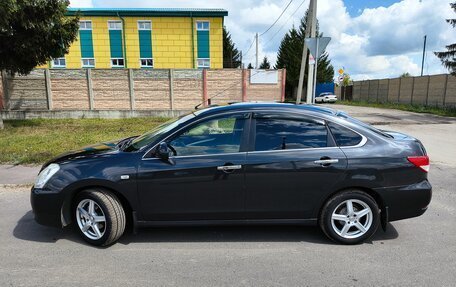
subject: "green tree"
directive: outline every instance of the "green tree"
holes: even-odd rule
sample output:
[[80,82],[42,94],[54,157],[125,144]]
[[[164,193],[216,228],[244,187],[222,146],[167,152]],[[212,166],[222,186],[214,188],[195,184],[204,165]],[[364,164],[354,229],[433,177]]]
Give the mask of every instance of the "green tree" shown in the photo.
[[[306,23],[308,15],[308,10],[301,20],[298,29],[292,27],[284,36],[279,47],[276,65],[275,66],[276,69],[283,68],[287,68],[286,91],[286,95],[288,99],[295,98],[297,92],[297,88],[299,80],[300,68],[302,54],[305,35]],[[317,82],[321,83],[328,82],[333,82],[334,74],[334,69],[330,62],[328,53],[324,52],[318,59]],[[304,83],[307,83],[308,71],[308,59],[307,57],[305,68]],[[319,32],[319,26],[317,20],[316,33],[320,38],[324,35]]]
[[233,42],[230,33],[225,29],[227,28],[223,27],[223,67],[226,68],[239,68],[241,65],[241,54]]
[[23,74],[28,74],[31,70],[37,66],[42,65],[53,58],[61,57],[67,52],[70,45],[76,39],[78,28],[78,17],[69,18],[65,16],[66,11],[69,4],[69,0],[1,0],[0,5],[0,70],[5,70],[10,74],[18,73]]
[[[451,44],[446,46],[447,51],[441,52],[435,52],[435,55],[440,59],[442,63],[451,73],[452,74],[456,76],[456,43]],[[456,28],[456,19],[447,19],[446,21],[455,28]],[[454,2],[450,4],[451,8],[456,12],[456,2]]]
[[271,66],[269,61],[268,60],[266,56],[263,59],[262,63],[260,64],[259,69],[270,69]]
[[247,69],[253,69],[253,67],[251,63],[249,63]]
[[402,78],[411,77],[411,74],[409,72],[405,72],[403,73],[402,73],[400,77]]

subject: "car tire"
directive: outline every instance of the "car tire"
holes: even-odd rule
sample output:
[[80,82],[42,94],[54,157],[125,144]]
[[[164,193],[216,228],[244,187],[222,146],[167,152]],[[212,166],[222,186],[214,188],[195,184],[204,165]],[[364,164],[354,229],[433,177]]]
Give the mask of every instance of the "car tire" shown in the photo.
[[327,237],[336,242],[347,244],[358,244],[370,238],[376,231],[379,225],[380,219],[380,211],[376,202],[372,197],[363,191],[355,190],[349,190],[335,195],[328,200],[322,208],[319,220],[319,225]]
[[73,210],[75,226],[79,233],[85,241],[92,245],[99,246],[107,246],[112,244],[118,240],[121,237],[125,230],[126,222],[126,217],[125,212],[118,198],[112,193],[99,189],[91,189],[83,191],[76,196]]

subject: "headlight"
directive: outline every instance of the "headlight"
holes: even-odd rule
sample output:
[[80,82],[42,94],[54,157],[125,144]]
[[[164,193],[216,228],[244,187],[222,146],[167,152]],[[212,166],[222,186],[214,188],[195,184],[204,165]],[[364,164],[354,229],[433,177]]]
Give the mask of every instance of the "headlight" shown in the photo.
[[58,164],[53,163],[48,166],[43,170],[40,172],[36,179],[35,184],[35,188],[43,188],[44,186],[53,175],[58,171],[59,171],[60,167]]

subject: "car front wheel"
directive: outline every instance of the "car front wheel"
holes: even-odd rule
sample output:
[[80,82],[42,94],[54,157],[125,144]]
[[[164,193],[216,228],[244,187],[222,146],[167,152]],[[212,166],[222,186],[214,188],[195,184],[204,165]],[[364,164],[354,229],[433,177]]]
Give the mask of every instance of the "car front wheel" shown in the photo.
[[77,195],[74,206],[75,221],[77,224],[77,229],[84,240],[93,245],[100,246],[107,246],[117,241],[124,232],[126,223],[126,218],[124,210],[120,202],[116,196],[108,192],[98,189],[90,189],[82,192]]
[[346,244],[358,244],[370,238],[376,231],[378,227],[380,219],[378,206],[375,200],[365,192],[356,190],[351,190],[337,194],[328,200],[322,210],[319,222],[321,228],[326,235],[334,241]]

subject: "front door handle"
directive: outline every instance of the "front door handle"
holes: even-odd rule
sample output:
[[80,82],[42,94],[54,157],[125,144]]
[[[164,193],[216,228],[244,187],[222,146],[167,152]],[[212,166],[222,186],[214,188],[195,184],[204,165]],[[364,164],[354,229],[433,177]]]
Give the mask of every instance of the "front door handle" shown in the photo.
[[314,163],[316,164],[325,165],[329,165],[334,163],[338,163],[340,161],[337,159],[322,159],[318,160],[315,160]]
[[227,165],[225,166],[219,166],[218,165],[217,170],[226,172],[229,171],[237,170],[242,169],[242,165]]

